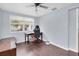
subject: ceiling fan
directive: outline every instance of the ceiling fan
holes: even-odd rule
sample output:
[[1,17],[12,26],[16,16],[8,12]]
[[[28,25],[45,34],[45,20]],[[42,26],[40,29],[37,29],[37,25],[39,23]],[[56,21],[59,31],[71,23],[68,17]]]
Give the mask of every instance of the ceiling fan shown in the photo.
[[[45,3],[34,3],[33,5],[29,5],[29,7],[35,7],[35,8],[36,13],[38,11],[38,7],[45,8],[43,9],[48,9],[50,7],[42,5],[43,4]],[[55,10],[57,8],[54,8],[50,10]]]

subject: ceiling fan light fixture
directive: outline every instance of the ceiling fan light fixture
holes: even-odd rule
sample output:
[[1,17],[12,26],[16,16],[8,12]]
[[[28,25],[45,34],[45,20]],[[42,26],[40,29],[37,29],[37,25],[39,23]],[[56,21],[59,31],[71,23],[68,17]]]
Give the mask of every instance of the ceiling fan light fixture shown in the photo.
[[35,7],[37,7],[42,3],[34,3],[35,5]]

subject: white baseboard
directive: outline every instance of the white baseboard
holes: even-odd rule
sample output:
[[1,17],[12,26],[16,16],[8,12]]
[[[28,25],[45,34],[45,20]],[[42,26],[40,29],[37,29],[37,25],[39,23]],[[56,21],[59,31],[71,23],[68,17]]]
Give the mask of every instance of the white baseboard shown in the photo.
[[69,49],[69,50],[74,52],[78,53],[78,51],[74,49],[70,48]]
[[74,52],[77,52],[78,54],[78,51],[74,49],[70,48],[65,48],[59,45],[52,42],[49,43],[53,45],[54,45],[65,50],[70,50]]
[[69,50],[68,49],[61,46],[52,42],[45,40],[43,41],[45,41],[47,45],[51,44],[60,48],[65,50]]
[[16,48],[16,45],[14,40],[12,43],[11,41],[11,48]]
[[26,41],[18,41],[15,43],[21,43]]
[[52,42],[50,42],[50,44],[54,45],[62,49],[67,50],[68,50],[68,49],[61,46]]

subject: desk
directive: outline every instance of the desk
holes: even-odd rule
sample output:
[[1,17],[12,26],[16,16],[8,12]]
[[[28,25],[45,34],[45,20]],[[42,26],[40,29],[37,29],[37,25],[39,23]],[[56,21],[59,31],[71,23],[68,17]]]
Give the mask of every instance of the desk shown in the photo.
[[[35,33],[28,33],[30,34],[25,33],[25,44],[26,42],[26,36],[27,38],[27,43],[29,43],[30,39],[29,41],[29,36],[35,35],[33,34]],[[42,31],[40,34],[41,39],[42,41],[43,36]]]

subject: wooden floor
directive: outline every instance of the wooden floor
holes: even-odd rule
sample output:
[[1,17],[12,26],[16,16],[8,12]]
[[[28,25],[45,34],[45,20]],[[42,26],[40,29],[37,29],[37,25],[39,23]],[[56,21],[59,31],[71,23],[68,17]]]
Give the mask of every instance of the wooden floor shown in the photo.
[[26,43],[21,43],[17,44],[17,53],[16,51],[17,54],[15,55],[20,56],[67,56],[68,54],[68,52],[58,47],[54,46],[50,44],[49,45],[45,44],[45,42],[40,43],[36,43],[32,42],[28,44]]
[[16,49],[15,42],[15,38],[13,37],[8,37],[10,38],[5,38],[0,40],[0,56],[16,56]]
[[15,43],[15,38],[7,38],[0,40],[0,56],[16,56],[14,55],[19,56],[78,56],[78,53],[74,52],[70,50],[67,51],[56,46],[49,44],[50,45],[46,44],[46,42],[42,42],[39,40],[38,42],[34,40],[35,41],[33,41],[28,44],[23,42],[24,43],[20,43],[15,46],[17,47],[14,47]]

